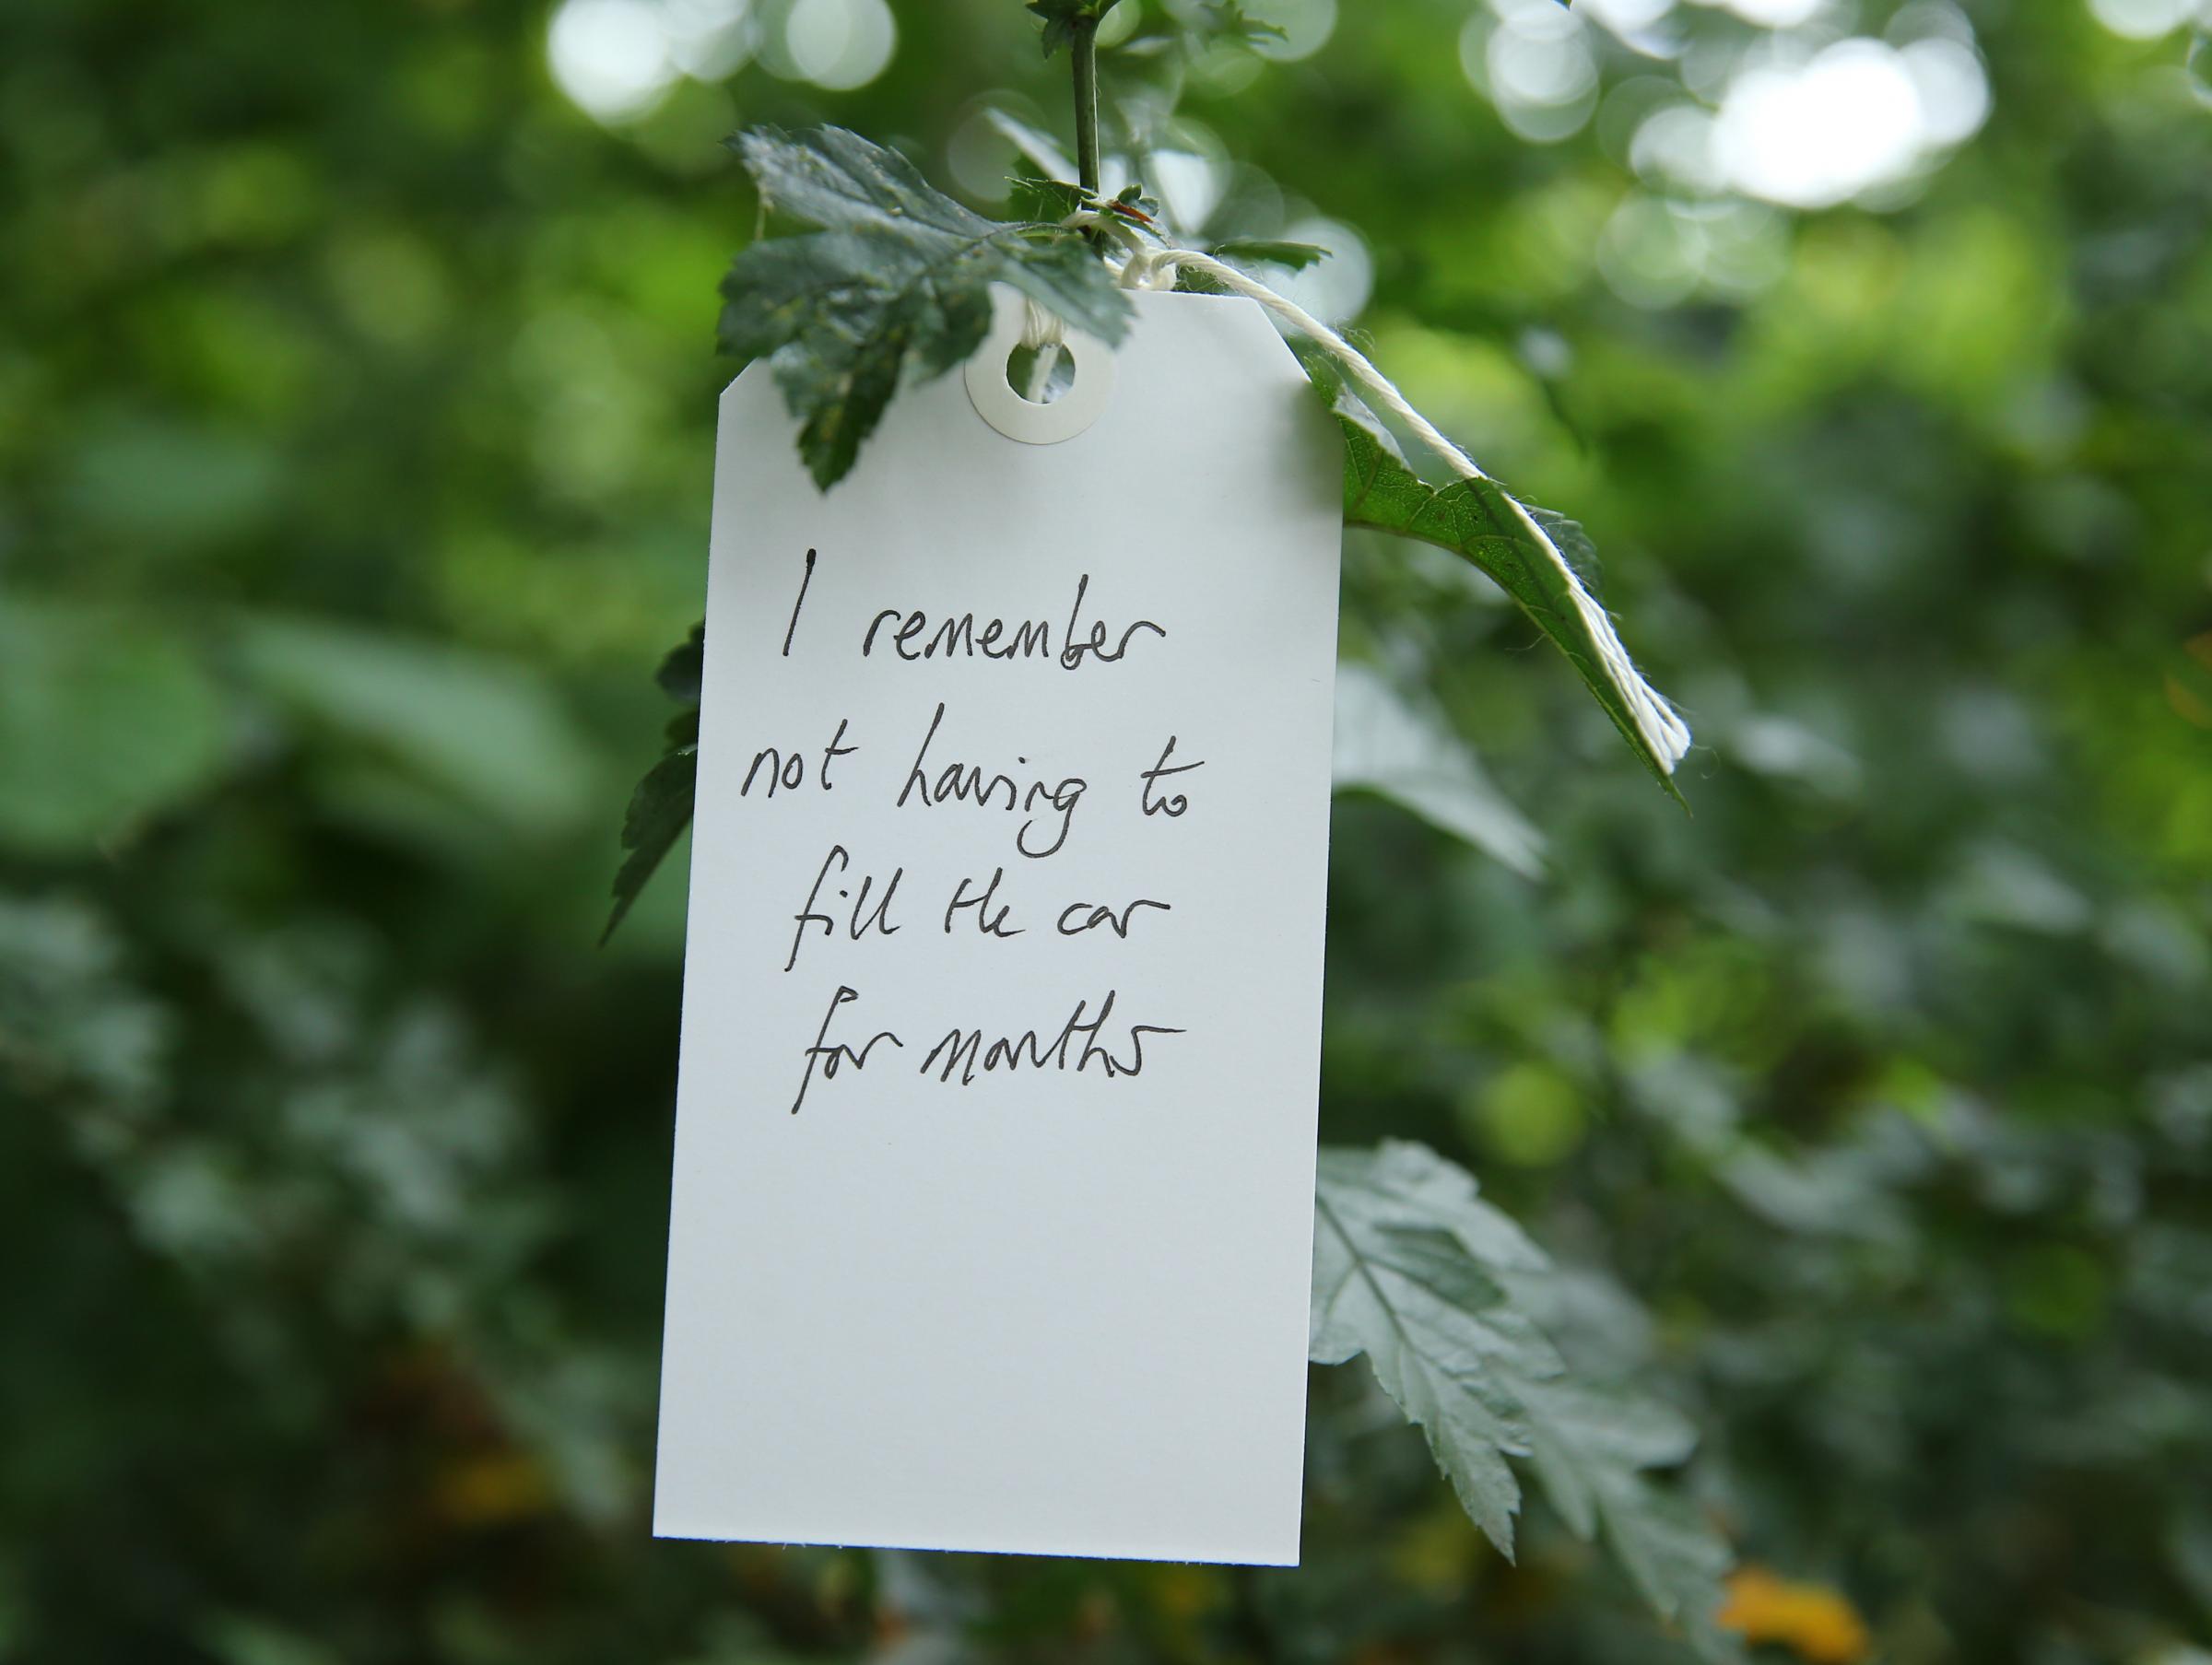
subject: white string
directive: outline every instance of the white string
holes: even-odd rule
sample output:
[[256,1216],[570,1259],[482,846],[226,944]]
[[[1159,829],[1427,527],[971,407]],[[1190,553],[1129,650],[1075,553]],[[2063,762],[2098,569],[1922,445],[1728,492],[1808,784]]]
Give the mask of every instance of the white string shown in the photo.
[[1033,299],[1025,298],[1026,316],[1019,345],[1034,354],[1030,375],[1030,385],[1023,396],[1031,404],[1043,404],[1065,339],[1065,321]]
[[1049,347],[1056,348],[1065,344],[1066,329],[1065,321],[1032,299],[1025,299],[1026,318],[1021,341],[1023,346],[1034,351]]
[[[1307,336],[1345,367],[1374,406],[1398,420],[1463,478],[1489,480],[1465,451],[1428,421],[1370,360],[1338,333],[1282,295],[1218,258],[1174,246],[1148,247],[1128,226],[1111,216],[1082,211],[1063,223],[1107,229],[1130,250],[1118,274],[1124,287],[1141,289],[1171,288],[1178,269],[1196,270],[1233,293],[1251,299],[1277,320]],[[1665,772],[1670,773],[1690,745],[1690,731],[1665,698],[1644,679],[1621,642],[1609,616],[1590,593],[1546,532],[1508,492],[1499,493],[1562,578],[1578,616],[1595,645],[1607,676],[1629,709],[1637,734]]]

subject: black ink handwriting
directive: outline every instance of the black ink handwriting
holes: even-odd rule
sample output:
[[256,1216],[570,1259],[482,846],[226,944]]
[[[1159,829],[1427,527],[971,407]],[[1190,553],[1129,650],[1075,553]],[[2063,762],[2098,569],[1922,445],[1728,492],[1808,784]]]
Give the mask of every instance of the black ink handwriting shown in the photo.
[[865,1068],[875,1047],[886,1040],[903,1050],[904,1044],[896,1034],[887,1030],[878,1032],[856,1051],[843,1044],[826,1045],[828,1031],[840,1007],[859,999],[858,991],[841,984],[834,993],[814,1044],[806,1050],[806,1069],[790,1113],[797,1114],[812,1084],[818,1062],[824,1080],[834,1079],[841,1063],[849,1063],[856,1070]]
[[[851,909],[848,926],[850,939],[858,943],[870,930],[887,937],[900,929],[888,918],[903,875],[903,866],[895,871],[872,910],[867,906],[875,881],[872,874],[864,874]],[[800,912],[794,916],[794,932],[784,972],[792,971],[807,926],[819,925],[826,938],[835,935],[835,922],[829,913],[817,911],[816,904],[834,863],[841,874],[850,867],[850,854],[842,844],[833,844],[819,871]],[[853,897],[850,885],[837,890],[841,900]]]
[[[807,773],[806,754],[794,745],[787,754],[782,747],[771,745],[756,752],[740,788],[740,796],[748,796],[765,766],[767,776],[764,796],[772,800],[779,790],[795,790],[805,784]],[[830,768],[837,757],[853,755],[860,748],[841,744],[850,726],[850,719],[841,718],[831,741],[823,749],[818,781],[823,791],[830,791]]]
[[[1149,1025],[1134,1025],[1126,1031],[1131,1052],[1123,1060],[1097,1039],[1112,1014],[1117,997],[1116,991],[1108,991],[1094,1018],[1084,1020],[1090,1002],[1082,999],[1051,1042],[1032,1028],[1017,1037],[1003,1036],[986,1042],[983,1030],[955,1027],[933,1047],[921,1064],[920,1073],[926,1075],[935,1067],[939,1082],[951,1083],[957,1070],[961,1086],[972,1085],[979,1072],[1012,1071],[1021,1067],[1082,1072],[1095,1062],[1100,1064],[1107,1078],[1140,1074],[1145,1063],[1143,1041],[1146,1035],[1182,1034],[1182,1029]],[[1083,1038],[1081,1049],[1071,1055],[1077,1036]]]
[[[924,806],[940,805],[949,802],[969,802],[980,808],[995,807],[1029,815],[1016,833],[1018,852],[1036,860],[1049,857],[1063,849],[1072,828],[1072,819],[1088,782],[1073,775],[1050,784],[1040,775],[1033,775],[1026,791],[1012,775],[959,761],[947,762],[933,775],[926,766],[931,746],[947,713],[946,703],[939,701],[893,807],[903,807],[916,794]],[[1039,826],[1037,807],[1041,801],[1061,816],[1049,846],[1032,849],[1031,829]],[[1027,757],[1017,757],[1017,764],[1027,765]]]
[[[1079,935],[1103,926],[1111,930],[1117,938],[1126,940],[1134,913],[1142,908],[1170,912],[1171,905],[1163,901],[1137,898],[1118,910],[1109,906],[1095,906],[1087,902],[1072,903],[1063,909],[1056,923],[1056,931],[1063,936]],[[1069,921],[1074,916],[1083,916],[1072,926]]]
[[[931,616],[924,611],[893,606],[877,611],[862,638],[862,657],[872,657],[881,631],[888,625],[892,630],[885,644],[895,657],[909,663],[938,658],[976,657],[1003,661],[1053,658],[1052,627],[1046,619],[1008,620],[994,616],[979,622],[973,611],[939,616],[933,627]],[[1169,632],[1149,619],[1137,619],[1115,636],[1104,620],[1091,620],[1086,631],[1082,612],[1090,579],[1081,574],[1056,662],[1064,670],[1080,669],[1087,658],[1104,664],[1118,662],[1128,652],[1133,639],[1146,630],[1164,639]]]
[[993,903],[1005,873],[1003,868],[995,868],[990,880],[981,894],[971,897],[967,894],[971,881],[964,876],[959,883],[945,912],[943,929],[947,935],[952,932],[955,913],[962,909],[975,909],[973,919],[980,932],[988,936],[1008,938],[1023,934],[1023,928],[1006,928],[1006,923],[1011,910],[1010,904],[999,904],[993,911]]
[[782,655],[786,658],[790,655],[794,634],[811,580],[817,559],[817,550],[809,547],[805,557],[802,582],[795,600],[782,649]]
[[1182,815],[1188,808],[1188,798],[1180,793],[1171,795],[1164,793],[1157,801],[1153,795],[1153,783],[1168,777],[1204,768],[1204,761],[1170,767],[1167,761],[1176,748],[1177,736],[1170,735],[1157,763],[1141,774],[1142,786],[1140,790],[1143,813],[1148,816],[1163,813],[1171,818]]

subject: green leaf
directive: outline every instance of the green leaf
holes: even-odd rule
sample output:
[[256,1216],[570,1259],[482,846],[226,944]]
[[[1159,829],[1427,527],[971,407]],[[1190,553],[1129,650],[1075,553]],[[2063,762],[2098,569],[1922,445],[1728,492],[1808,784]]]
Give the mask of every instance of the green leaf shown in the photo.
[[262,615],[242,620],[233,643],[237,664],[253,685],[308,731],[327,737],[322,751],[362,754],[448,798],[515,828],[541,832],[570,825],[588,814],[599,771],[586,741],[542,678],[519,665],[433,641],[347,627],[324,619]]
[[1420,1144],[1392,1141],[1372,1151],[1323,1150],[1317,1178],[1312,1358],[1335,1365],[1364,1352],[1383,1389],[1422,1432],[1471,1518],[1510,1557],[1521,1490],[1512,1461],[1525,1461],[1567,1527],[1584,1541],[1601,1534],[1641,1596],[1707,1659],[1738,1659],[1738,1646],[1713,1624],[1731,1554],[1688,1502],[1651,1483],[1645,1472],[1684,1462],[1695,1444],[1694,1431],[1674,1410],[1644,1394],[1575,1376],[1530,1311],[1557,1307],[1563,1279],[1511,1219],[1480,1200],[1474,1178]]
[[696,706],[700,698],[703,677],[704,620],[694,627],[686,640],[670,651],[655,673],[656,685],[673,700]]
[[626,856],[612,886],[614,904],[599,942],[603,945],[612,936],[659,865],[692,821],[696,791],[697,762],[695,744],[673,750],[652,768],[636,787],[626,814],[621,840]]
[[1403,807],[1432,826],[1480,850],[1524,877],[1536,878],[1543,873],[1544,837],[1491,783],[1471,753],[1438,713],[1415,706],[1376,671],[1356,662],[1339,663],[1336,678],[1333,783],[1335,792],[1371,791]]
[[1513,1264],[1539,1265],[1542,1259],[1505,1217],[1477,1199],[1473,1179],[1418,1145],[1390,1141],[1374,1153],[1324,1149],[1318,1170],[1311,1356],[1318,1363],[1338,1364],[1364,1352],[1383,1389],[1426,1436],[1433,1455],[1472,1519],[1510,1558],[1521,1489],[1506,1458],[1530,1454],[1530,1434],[1521,1408],[1521,1383],[1557,1374],[1563,1367],[1547,1340],[1510,1305],[1493,1272],[1459,1235],[1460,1228],[1504,1251]]
[[1090,195],[1078,185],[1056,179],[1016,178],[1010,182],[1008,205],[1021,218],[1057,219],[1082,210],[1089,205]]
[[1594,543],[1581,523],[1557,511],[1533,505],[1524,505],[1530,518],[1535,522],[1579,579],[1594,596],[1602,592],[1602,567]]
[[1080,28],[1095,26],[1119,0],[1028,0],[1026,9],[1042,19],[1044,24],[1041,42],[1044,55],[1049,58],[1060,47],[1072,45]]
[[1014,147],[1044,181],[1054,182],[1066,191],[1078,193],[1075,205],[1080,205],[1085,194],[1080,186],[1070,182],[1078,170],[1076,164],[1054,136],[1027,123],[1002,108],[993,106],[983,111],[985,121]]
[[1711,1624],[1722,1601],[1722,1582],[1733,1560],[1727,1547],[1686,1499],[1651,1484],[1643,1472],[1686,1461],[1696,1443],[1695,1430],[1671,1408],[1630,1391],[1565,1379],[1531,1385],[1524,1406],[1532,1441],[1531,1462],[1551,1503],[1576,1535],[1587,1540],[1600,1532],[1641,1597],[1662,1617],[1682,1624],[1693,1646],[1708,1658],[1734,1658],[1735,1646]]
[[1310,375],[1339,424],[1345,444],[1344,506],[1347,524],[1425,541],[1463,557],[1493,580],[1564,654],[1635,753],[1671,797],[1683,802],[1670,777],[1675,757],[1663,756],[1641,733],[1628,697],[1606,664],[1599,640],[1573,601],[1571,581],[1543,546],[1546,535],[1553,537],[1568,565],[1594,569],[1594,551],[1579,525],[1547,510],[1524,508],[1497,483],[1482,476],[1433,487],[1412,472],[1392,439],[1346,393],[1324,359],[1300,353]]
[[1248,44],[1265,41],[1282,42],[1289,39],[1284,27],[1272,22],[1247,17],[1239,5],[1219,5],[1216,9],[1220,20],[1216,26]]
[[841,129],[825,126],[794,136],[769,127],[751,130],[732,140],[769,205],[818,230],[755,243],[737,255],[723,286],[722,346],[732,353],[768,359],[791,413],[801,420],[799,448],[817,484],[826,489],[847,475],[906,373],[935,376],[965,360],[982,342],[991,320],[990,285],[1006,283],[1078,328],[1112,343],[1123,338],[1130,305],[1083,237],[1049,220],[995,221],[976,214],[933,189],[904,158]]
[[282,505],[287,478],[278,450],[266,440],[201,419],[116,413],[97,417],[73,440],[55,483],[62,504],[79,526],[122,545],[176,551],[215,547],[266,524]]
[[602,946],[611,937],[665,858],[691,823],[695,803],[700,699],[703,678],[704,624],[702,620],[664,660],[654,677],[660,688],[683,708],[671,719],[666,731],[666,749],[633,791],[625,817],[620,844],[627,853],[612,886],[614,903],[600,939]]
[[[1207,252],[1236,265],[1276,264],[1297,272],[1328,256],[1329,251],[1314,245],[1257,239],[1231,240],[1213,246]],[[1182,292],[1218,294],[1228,292],[1217,278],[1190,266],[1177,270],[1175,288]]]
[[1238,264],[1272,264],[1295,272],[1303,270],[1330,256],[1330,251],[1317,245],[1300,242],[1261,239],[1234,239],[1213,245],[1208,252],[1218,258]]
[[220,697],[196,657],[168,636],[112,612],[0,594],[0,845],[57,857],[80,853],[124,836],[208,784],[220,768],[226,744]]

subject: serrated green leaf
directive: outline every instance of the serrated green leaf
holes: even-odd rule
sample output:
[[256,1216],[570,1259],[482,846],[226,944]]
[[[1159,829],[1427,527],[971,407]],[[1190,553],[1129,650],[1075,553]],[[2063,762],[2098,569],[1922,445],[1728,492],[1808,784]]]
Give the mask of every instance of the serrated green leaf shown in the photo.
[[1614,1388],[1565,1379],[1532,1385],[1524,1410],[1531,1435],[1531,1462],[1551,1503],[1578,1537],[1601,1537],[1640,1595],[1659,1616],[1676,1624],[1693,1650],[1708,1660],[1731,1661],[1742,1658],[1741,1643],[1714,1624],[1733,1555],[1690,1500],[1650,1482],[1644,1471],[1680,1464],[1696,1444],[1695,1431],[1677,1412],[1646,1396]]
[[1508,1304],[1498,1281],[1451,1227],[1470,1221],[1488,1237],[1525,1244],[1511,1224],[1476,1198],[1473,1181],[1419,1146],[1391,1142],[1376,1152],[1323,1151],[1318,1173],[1311,1354],[1317,1363],[1340,1363],[1365,1353],[1382,1387],[1423,1433],[1466,1511],[1500,1552],[1511,1557],[1521,1490],[1506,1458],[1530,1451],[1517,1383],[1558,1373],[1561,1362],[1539,1331]]
[[1727,1661],[1741,1658],[1741,1646],[1712,1622],[1724,1601],[1723,1581],[1734,1560],[1729,1549],[1689,1500],[1649,1482],[1643,1471],[1679,1464],[1695,1446],[1695,1432],[1672,1410],[1634,1392],[1562,1380],[1533,1385],[1524,1410],[1532,1438],[1532,1462],[1548,1498],[1575,1533],[1585,1540],[1600,1535],[1641,1596],[1658,1615],[1679,1625],[1691,1647],[1708,1660]]
[[1347,524],[1418,539],[1461,556],[1498,583],[1566,657],[1633,750],[1669,795],[1683,802],[1670,776],[1674,758],[1660,756],[1641,733],[1627,697],[1606,668],[1598,640],[1572,601],[1571,582],[1543,547],[1543,533],[1555,529],[1569,539],[1560,551],[1571,567],[1576,554],[1594,566],[1595,554],[1579,525],[1547,510],[1525,509],[1494,481],[1479,477],[1433,487],[1413,472],[1389,436],[1347,398],[1334,371],[1312,354],[1300,358],[1338,423],[1345,443],[1344,506]]
[[1578,1536],[1588,1538],[1596,1530],[1600,1500],[1616,1477],[1649,1468],[1673,1466],[1688,1460],[1696,1443],[1695,1431],[1679,1413],[1657,1401],[1564,1381],[1547,1386],[1530,1417],[1535,1435],[1531,1454],[1550,1500]]
[[1690,1504],[1650,1483],[1645,1472],[1683,1462],[1696,1441],[1688,1424],[1669,1407],[1639,1392],[1575,1377],[1529,1310],[1544,1310],[1561,1278],[1511,1219],[1480,1200],[1474,1178],[1422,1145],[1389,1141],[1371,1152],[1324,1148],[1318,1166],[1312,1358],[1338,1364],[1364,1352],[1383,1389],[1422,1432],[1472,1519],[1509,1556],[1521,1492],[1512,1461],[1525,1460],[1568,1528],[1584,1540],[1602,1534],[1639,1593],[1707,1659],[1737,1659],[1739,1647],[1712,1623],[1730,1552]]
[[695,801],[700,697],[703,680],[704,624],[702,620],[664,660],[654,677],[661,689],[683,707],[667,723],[665,754],[639,782],[628,805],[620,843],[627,854],[612,886],[614,904],[600,939],[602,946],[611,937],[661,863],[692,821]]
[[794,136],[771,128],[750,129],[733,141],[770,206],[818,229],[808,234],[756,242],[737,255],[724,282],[719,336],[726,351],[768,360],[788,408],[800,420],[799,449],[816,482],[825,489],[846,475],[906,373],[932,377],[965,360],[989,331],[991,284],[1006,283],[1077,327],[1113,343],[1127,328],[1129,303],[1082,236],[1050,220],[998,221],[981,216],[931,188],[904,158],[841,129],[824,126]]
[[1056,219],[1082,210],[1088,205],[1088,194],[1078,185],[1056,179],[1015,178],[1010,181],[1008,205],[1020,218]]
[[639,781],[627,810],[621,841],[627,854],[613,885],[614,904],[599,942],[604,944],[613,934],[666,855],[689,825],[693,816],[697,779],[697,746],[688,745],[665,756]]
[[963,238],[987,231],[994,223],[933,189],[904,157],[845,129],[825,125],[794,135],[767,125],[735,135],[733,144],[771,209],[826,229],[893,229],[913,225]]

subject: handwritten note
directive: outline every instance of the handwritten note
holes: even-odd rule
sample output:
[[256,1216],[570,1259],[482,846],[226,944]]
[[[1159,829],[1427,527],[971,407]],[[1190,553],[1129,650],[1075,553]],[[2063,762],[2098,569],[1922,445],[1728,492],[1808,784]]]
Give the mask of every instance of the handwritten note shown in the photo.
[[654,1522],[666,1536],[1284,1564],[1298,1557],[1341,467],[1325,421],[1263,315],[1239,299],[1147,294],[1097,421],[1064,444],[1018,445],[980,420],[956,374],[901,395],[850,480],[825,497],[804,477],[765,366],[740,376],[721,406]]

